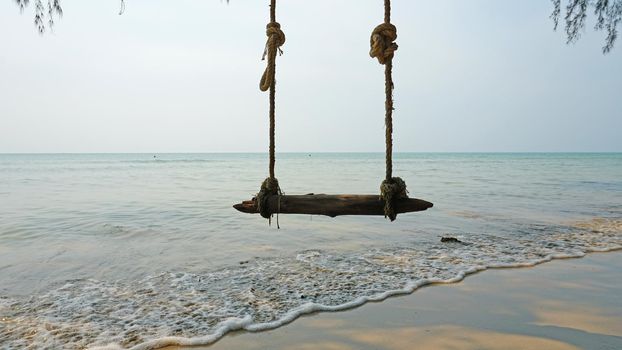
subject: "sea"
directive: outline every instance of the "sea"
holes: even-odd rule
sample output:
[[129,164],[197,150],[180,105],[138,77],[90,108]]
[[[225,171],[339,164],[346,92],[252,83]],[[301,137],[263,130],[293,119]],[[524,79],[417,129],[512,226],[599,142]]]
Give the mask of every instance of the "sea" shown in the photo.
[[[622,153],[395,153],[393,173],[406,181],[410,196],[435,203],[428,211],[399,215],[394,223],[381,216],[349,216],[335,217],[282,214],[270,220],[236,211],[231,205],[253,198],[267,174],[267,154],[0,154],[0,349],[154,349],[170,345],[211,344],[233,330],[258,331],[280,327],[309,312],[344,310],[394,295],[411,293],[426,284],[458,282],[471,273],[491,268],[532,266],[558,258],[580,257],[590,253],[622,249]],[[380,153],[278,153],[275,173],[285,194],[377,194],[384,175],[384,155]],[[441,242],[441,237],[454,237],[459,241]]]

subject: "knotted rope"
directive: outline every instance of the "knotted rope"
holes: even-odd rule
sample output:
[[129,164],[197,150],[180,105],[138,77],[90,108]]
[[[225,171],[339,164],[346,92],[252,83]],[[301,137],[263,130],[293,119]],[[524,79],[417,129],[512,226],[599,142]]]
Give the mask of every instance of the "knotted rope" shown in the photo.
[[[270,130],[269,163],[269,177],[264,180],[262,184],[259,192],[256,196],[256,205],[261,216],[268,219],[271,224],[271,218],[273,213],[269,211],[268,200],[271,195],[279,195],[279,200],[278,204],[280,208],[280,198],[282,193],[278,181],[275,176],[275,94],[276,57],[277,53],[282,54],[281,46],[285,43],[285,36],[280,28],[280,24],[276,20],[276,0],[271,0],[270,7],[270,23],[267,24],[266,33],[268,37],[262,58],[262,60],[268,59],[267,66],[262,76],[260,83],[260,91],[267,91],[269,88],[269,94],[270,110],[269,108]],[[277,228],[278,226],[278,215],[281,208],[277,209]]]
[[[277,179],[268,177],[264,180],[262,184],[259,192],[256,196],[256,201],[259,213],[263,217],[270,220],[273,213],[269,209],[268,200],[271,195],[276,195],[280,196],[282,193]],[[278,219],[278,211],[277,213],[277,221]],[[278,226],[278,220],[277,223]]]
[[381,183],[380,190],[380,198],[385,201],[384,212],[385,216],[394,221],[397,216],[394,205],[396,199],[407,198],[407,191],[405,182],[401,178],[392,176],[392,152],[393,142],[392,137],[393,127],[392,114],[394,109],[393,104],[393,96],[392,94],[394,86],[392,79],[392,60],[397,49],[398,45],[394,42],[397,37],[397,30],[395,26],[390,23],[391,7],[390,0],[385,0],[384,5],[385,15],[384,22],[376,27],[371,34],[370,43],[370,57],[377,58],[379,63],[385,65],[385,136],[386,150],[385,154],[386,172],[385,180]]
[[408,198],[408,193],[405,182],[401,178],[397,177],[394,177],[389,179],[385,179],[381,184],[380,189],[381,193],[380,197],[385,201],[384,212],[385,217],[387,217],[392,221],[396,220],[397,214],[395,211],[394,204],[394,200],[402,198]]
[[273,85],[275,76],[276,56],[278,51],[280,56],[283,52],[280,47],[285,43],[285,36],[278,22],[272,22],[267,24],[266,30],[266,34],[268,37],[262,59],[265,60],[267,55],[268,59],[267,66],[260,80],[260,91],[266,91]]
[[397,29],[392,23],[383,23],[375,27],[370,38],[370,56],[373,58],[377,58],[380,64],[386,64],[387,61],[392,59],[396,50],[398,49],[398,45],[394,42],[397,37]]

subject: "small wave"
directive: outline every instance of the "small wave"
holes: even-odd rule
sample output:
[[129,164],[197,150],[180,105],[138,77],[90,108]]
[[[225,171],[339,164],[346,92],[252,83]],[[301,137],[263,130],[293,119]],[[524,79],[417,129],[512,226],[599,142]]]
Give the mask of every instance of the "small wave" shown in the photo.
[[595,218],[588,221],[583,221],[572,223],[572,226],[581,230],[587,231],[591,231],[593,233],[599,233],[614,234],[622,232],[622,220],[613,220],[605,218]]
[[469,219],[479,219],[483,218],[483,215],[479,213],[472,211],[465,210],[462,210],[458,211],[454,211],[450,212],[450,214],[456,216]]
[[113,161],[109,163],[138,164],[198,164],[211,163],[222,162],[222,160],[214,159],[168,159],[155,158],[151,159],[137,159],[129,160]]
[[307,250],[288,258],[257,259],[237,266],[201,273],[169,272],[147,277],[133,284],[108,282],[89,279],[69,281],[42,294],[20,299],[0,298],[0,342],[11,348],[32,349],[78,348],[147,350],[174,345],[205,345],[216,341],[232,330],[260,331],[275,328],[292,321],[303,314],[319,311],[338,311],[358,306],[368,301],[378,301],[393,295],[410,293],[421,286],[433,283],[450,283],[460,281],[468,274],[490,268],[531,266],[557,258],[580,257],[589,252],[622,249],[622,220],[595,219],[566,226],[551,226],[549,230],[537,226],[521,239],[510,239],[491,235],[467,234],[458,237],[463,242],[441,243],[412,243],[397,247],[392,246],[348,253],[319,250]]

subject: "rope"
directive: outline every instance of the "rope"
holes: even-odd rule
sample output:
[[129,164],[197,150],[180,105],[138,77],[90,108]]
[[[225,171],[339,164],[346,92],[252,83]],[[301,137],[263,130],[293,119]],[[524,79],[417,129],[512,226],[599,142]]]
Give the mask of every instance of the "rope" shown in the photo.
[[394,204],[394,200],[402,198],[408,198],[408,193],[405,182],[399,177],[393,177],[395,178],[385,179],[381,184],[380,189],[381,193],[380,197],[385,201],[384,212],[385,218],[389,217],[388,218],[392,221],[396,220],[397,214],[395,211]]
[[395,26],[390,23],[391,13],[391,5],[390,0],[384,0],[384,23],[376,26],[372,32],[370,39],[370,56],[377,59],[379,63],[385,65],[385,142],[386,146],[385,159],[386,168],[385,179],[381,184],[380,189],[381,193],[380,197],[385,201],[384,212],[385,216],[394,221],[397,215],[394,206],[394,200],[402,198],[407,198],[407,191],[405,182],[401,178],[392,176],[392,156],[393,140],[392,138],[393,126],[392,114],[394,109],[393,104],[393,90],[394,86],[392,78],[392,60],[396,51],[399,46],[394,42],[397,38],[397,30]]
[[370,38],[370,44],[371,48],[370,53],[370,57],[378,59],[379,63],[384,65],[394,57],[394,52],[398,49],[398,45],[394,42],[397,37],[397,29],[393,24],[386,22],[375,27]]
[[[264,179],[259,192],[256,196],[256,201],[259,213],[263,217],[270,220],[273,213],[269,209],[268,200],[270,196],[275,195],[279,196],[278,205],[280,209],[280,197],[282,194],[277,178],[268,178]],[[277,227],[278,225],[278,210],[277,211]]]
[[275,89],[276,61],[277,51],[280,56],[283,52],[280,47],[285,43],[285,36],[278,22],[276,22],[276,0],[271,0],[270,7],[270,23],[267,24],[266,29],[267,40],[262,58],[263,61],[267,58],[267,66],[260,80],[260,90],[265,91],[269,90],[269,124],[270,132],[269,159],[269,177],[263,181],[259,192],[256,197],[256,201],[258,209],[262,217],[269,219],[271,224],[272,213],[269,211],[268,202],[268,198],[273,195],[279,195],[277,214],[277,227],[279,226],[278,219],[278,213],[280,210],[280,197],[282,193],[275,175]]
[[268,64],[261,78],[260,85],[260,91],[267,91],[270,87],[274,85],[276,58],[277,51],[280,56],[283,52],[280,47],[285,43],[285,36],[278,22],[273,22],[267,23],[266,30],[266,34],[268,37],[262,59],[265,60],[268,56]]

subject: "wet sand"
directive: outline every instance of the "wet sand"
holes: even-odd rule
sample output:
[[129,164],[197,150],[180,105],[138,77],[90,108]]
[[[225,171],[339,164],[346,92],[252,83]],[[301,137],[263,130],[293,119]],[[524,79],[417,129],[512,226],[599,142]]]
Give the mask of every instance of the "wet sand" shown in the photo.
[[[230,333],[212,346],[184,349],[272,349],[295,350],[319,349],[336,350],[367,349],[397,350],[410,349],[426,350],[431,349],[451,350],[524,349],[569,350],[584,349],[617,350],[622,348],[622,251],[606,253],[594,253],[580,259],[558,260],[531,268],[503,269],[492,269],[468,277],[460,283],[424,287],[407,296],[396,297],[377,303],[369,303],[352,310],[333,313],[318,313],[302,317],[288,325],[275,330],[257,333],[241,332]],[[171,346],[170,350],[183,348]]]

